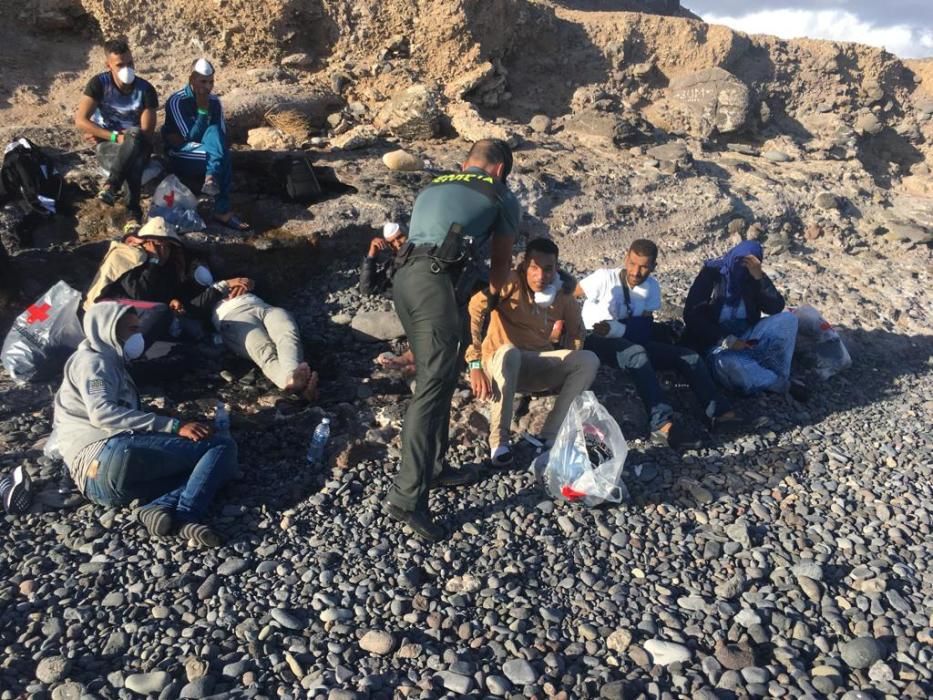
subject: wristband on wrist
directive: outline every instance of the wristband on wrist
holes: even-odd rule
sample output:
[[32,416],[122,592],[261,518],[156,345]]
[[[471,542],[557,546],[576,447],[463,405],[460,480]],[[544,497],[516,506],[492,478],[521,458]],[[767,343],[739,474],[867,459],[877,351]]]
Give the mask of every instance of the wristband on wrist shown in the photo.
[[116,131],[112,131],[110,135],[110,142],[115,143],[117,140],[118,136],[118,132]]
[[176,434],[180,431],[181,424],[179,419],[172,419],[171,433]]
[[196,112],[200,115],[207,115],[209,114],[209,110],[207,109],[198,108]]
[[479,360],[474,360],[469,362],[469,367],[471,370],[476,369],[481,369],[482,367],[482,362]]

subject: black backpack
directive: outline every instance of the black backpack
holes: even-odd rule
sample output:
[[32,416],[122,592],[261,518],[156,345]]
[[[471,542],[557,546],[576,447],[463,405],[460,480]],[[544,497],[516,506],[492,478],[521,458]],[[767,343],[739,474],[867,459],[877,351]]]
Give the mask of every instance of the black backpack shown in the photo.
[[24,137],[19,137],[7,146],[0,171],[0,199],[6,201],[21,197],[30,211],[45,215],[51,215],[55,211],[47,208],[40,200],[40,196],[57,205],[60,201],[63,184],[63,179],[54,162],[35,144]]
[[310,160],[303,156],[295,156],[289,158],[285,165],[285,187],[288,197],[293,201],[301,203],[312,203],[320,197],[322,190],[321,186],[316,177]]

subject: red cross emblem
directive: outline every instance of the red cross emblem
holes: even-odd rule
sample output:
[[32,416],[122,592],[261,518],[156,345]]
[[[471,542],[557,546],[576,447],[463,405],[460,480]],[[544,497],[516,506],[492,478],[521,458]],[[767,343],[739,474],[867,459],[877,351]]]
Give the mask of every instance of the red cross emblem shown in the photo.
[[168,193],[163,196],[164,201],[169,208],[173,207],[175,196],[175,191],[171,189]]
[[26,322],[28,326],[38,322],[48,320],[48,312],[51,308],[50,304],[44,303],[36,305],[34,304],[27,308],[27,317]]

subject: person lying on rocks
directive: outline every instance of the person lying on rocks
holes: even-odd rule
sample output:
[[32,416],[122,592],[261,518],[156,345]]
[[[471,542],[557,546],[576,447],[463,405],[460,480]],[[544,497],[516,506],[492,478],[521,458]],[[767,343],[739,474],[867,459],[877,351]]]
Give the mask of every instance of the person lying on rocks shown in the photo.
[[[383,227],[383,235],[374,237],[370,243],[368,253],[361,263],[359,288],[362,295],[369,296],[382,294],[390,290],[394,273],[395,253],[408,241],[408,235],[396,222],[386,222]],[[376,364],[386,369],[399,371],[404,376],[411,376],[415,374],[414,357],[409,349],[402,354],[384,353],[376,358]]]
[[[303,359],[303,349],[298,328],[292,316],[285,310],[268,304],[252,292],[253,284],[251,280],[245,280],[248,284],[245,290],[238,286],[241,279],[222,281],[211,285],[213,289],[226,294],[213,309],[212,322],[228,349],[256,364],[266,377],[282,391],[300,395],[308,401],[315,401],[318,396],[318,376]],[[211,283],[202,273],[202,282]]]
[[728,389],[747,395],[763,392],[789,393],[799,400],[806,399],[806,389],[801,383],[791,380],[791,366],[796,340],[798,320],[794,314],[784,311],[786,301],[762,268],[763,249],[759,241],[749,240],[738,244],[723,256],[706,262],[696,278],[688,294],[683,315],[686,326],[686,341],[704,355],[716,380]]
[[227,279],[224,290],[199,284],[195,278],[207,269],[191,262],[181,239],[162,217],[153,217],[136,233],[126,237],[120,242],[112,242],[85,296],[84,309],[88,310],[93,304],[103,299],[131,301],[166,305],[172,314],[166,313],[166,321],[155,326],[146,341],[150,341],[170,335],[172,318],[177,319],[176,334],[198,339],[203,333],[203,323],[209,319],[216,304],[226,296],[243,294],[251,290],[254,282],[246,277]]
[[[558,246],[549,239],[539,238],[528,242],[522,263],[512,271],[500,291],[497,304],[489,313],[488,292],[480,291],[470,299],[469,310],[472,341],[466,352],[472,390],[476,399],[492,401],[489,440],[491,465],[498,468],[507,468],[513,464],[510,433],[515,393],[557,390],[559,394],[538,438],[547,448],[552,444],[573,400],[590,386],[598,370],[599,360],[591,351],[581,349],[584,332],[580,309],[571,292],[564,289],[558,275]],[[483,331],[488,319],[488,330]]]
[[652,339],[653,314],[661,307],[661,287],[652,274],[656,267],[658,248],[653,241],[638,238],[630,246],[625,257],[623,267],[597,270],[581,280],[577,288],[577,296],[585,298],[582,314],[588,333],[584,347],[594,352],[605,365],[629,372],[649,417],[651,440],[656,444],[674,447],[696,447],[698,443],[684,434],[675,418],[673,409],[666,399],[656,374],[656,370],[676,370],[689,384],[704,412],[705,418],[711,426],[735,423],[738,419],[728,400],[715,385],[701,357],[691,349]]
[[97,197],[106,204],[114,205],[125,183],[128,192],[127,207],[129,218],[124,232],[130,233],[141,226],[143,215],[140,203],[142,177],[152,152],[158,100],[154,87],[147,81],[135,75],[134,59],[125,39],[108,40],[104,45],[107,70],[93,77],[88,83],[75,111],[75,125],[88,141],[95,143],[98,161],[109,174]]
[[200,187],[194,186],[203,194],[214,198],[214,219],[225,227],[238,231],[248,231],[251,227],[232,212],[230,198],[233,178],[231,159],[221,101],[213,92],[216,71],[209,61],[199,57],[194,63],[186,86],[169,97],[165,106],[165,117],[162,132],[171,170],[185,182],[200,183]]
[[151,536],[164,536],[172,533],[203,546],[220,546],[222,538],[203,521],[218,489],[237,471],[237,444],[227,435],[213,435],[209,423],[185,422],[141,409],[137,390],[126,364],[141,355],[145,344],[139,330],[139,317],[132,307],[112,302],[98,302],[86,312],[83,323],[86,338],[65,364],[63,381],[54,399],[53,435],[77,488],[93,503],[107,507],[122,506],[138,499],[144,503],[136,515]]

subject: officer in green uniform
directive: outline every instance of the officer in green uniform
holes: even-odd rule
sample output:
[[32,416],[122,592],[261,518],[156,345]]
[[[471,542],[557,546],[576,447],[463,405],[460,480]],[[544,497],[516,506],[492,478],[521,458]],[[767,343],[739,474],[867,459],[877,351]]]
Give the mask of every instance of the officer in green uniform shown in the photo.
[[460,318],[467,296],[459,302],[455,293],[465,260],[470,264],[471,252],[489,248],[491,260],[489,289],[492,300],[506,278],[511,266],[511,252],[521,215],[520,204],[504,183],[512,165],[512,151],[504,141],[491,139],[475,142],[460,172],[439,176],[417,196],[411,218],[408,244],[397,254],[393,291],[395,305],[416,361],[416,387],[403,424],[401,464],[398,475],[387,496],[386,513],[409,527],[418,535],[433,542],[445,538],[445,529],[433,520],[428,509],[429,487],[467,484],[470,473],[445,466],[451,401],[456,386],[462,323]]

